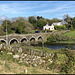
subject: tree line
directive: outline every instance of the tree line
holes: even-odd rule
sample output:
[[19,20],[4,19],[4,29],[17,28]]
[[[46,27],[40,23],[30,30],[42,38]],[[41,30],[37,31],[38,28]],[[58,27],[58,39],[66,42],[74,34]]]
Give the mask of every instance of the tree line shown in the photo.
[[5,34],[6,30],[6,23],[7,25],[7,33],[9,34],[13,33],[22,34],[32,33],[32,31],[37,29],[42,30],[43,26],[47,23],[51,23],[52,24],[54,22],[60,21],[56,18],[55,18],[52,20],[46,19],[41,16],[40,18],[40,16],[34,17],[36,16],[31,16],[27,18],[23,17],[19,17],[13,18],[10,20],[4,20],[1,25],[0,28],[0,35],[5,35],[6,33]]
[[[53,23],[57,22],[61,22],[61,20],[57,18],[49,19],[45,19],[44,17],[40,16],[31,16],[27,18],[23,17],[19,17],[13,18],[10,20],[4,20],[1,25],[0,28],[0,35],[5,35],[6,29],[6,23],[7,25],[7,30],[8,34],[14,33],[23,34],[32,33],[34,30],[39,29],[37,30],[42,30],[43,26],[48,23],[50,25]],[[69,23],[65,25],[66,27],[67,28],[73,30],[75,29],[75,17],[71,18],[68,14],[66,15],[63,16],[63,17],[66,22],[67,22]],[[57,29],[59,29],[58,27]],[[61,28],[61,27],[60,26],[60,28]],[[63,29],[63,28],[62,27],[62,29]]]

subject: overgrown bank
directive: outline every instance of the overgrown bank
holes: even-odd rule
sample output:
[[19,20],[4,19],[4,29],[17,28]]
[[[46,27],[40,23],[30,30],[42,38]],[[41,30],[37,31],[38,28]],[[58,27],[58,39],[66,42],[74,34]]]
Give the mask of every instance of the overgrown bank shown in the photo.
[[[28,70],[28,74],[37,74],[35,73],[39,74],[37,73],[46,74],[60,74],[62,73],[67,74],[71,73],[69,74],[73,74],[75,73],[74,68],[75,70],[75,51],[67,50],[68,49],[53,50],[46,48],[45,47],[43,52],[43,49],[40,47],[35,47],[31,46],[27,47],[24,46],[22,47],[6,48],[5,49],[3,48],[0,49],[0,67],[4,67],[0,69],[0,73],[4,72],[7,73],[23,74],[27,73],[25,72],[26,68]],[[3,62],[5,61],[5,63]],[[17,56],[19,57],[16,57]],[[4,63],[4,66],[3,64]]]
[[75,40],[74,36],[75,34],[74,33],[75,31],[69,31],[69,32],[58,34],[60,33],[55,33],[50,35],[47,39],[46,44],[50,44],[54,43],[59,44],[57,43],[62,44],[75,44]]

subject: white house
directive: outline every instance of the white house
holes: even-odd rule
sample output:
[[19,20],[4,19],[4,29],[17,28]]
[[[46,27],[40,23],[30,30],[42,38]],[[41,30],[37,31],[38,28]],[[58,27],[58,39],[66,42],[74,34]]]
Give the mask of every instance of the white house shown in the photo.
[[54,25],[52,25],[50,26],[49,24],[45,24],[47,25],[43,26],[43,30],[54,30]]
[[55,25],[62,26],[62,23],[60,22],[56,23],[51,24],[54,26]]
[[61,26],[65,24],[69,24],[67,22],[63,21],[61,22],[54,23],[51,25],[56,25]]

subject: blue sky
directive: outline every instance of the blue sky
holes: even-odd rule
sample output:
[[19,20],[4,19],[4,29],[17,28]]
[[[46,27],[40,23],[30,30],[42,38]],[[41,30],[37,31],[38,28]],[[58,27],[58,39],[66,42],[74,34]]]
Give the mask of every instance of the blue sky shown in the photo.
[[53,18],[57,18],[62,19],[63,17],[63,15],[68,14],[70,15],[68,16],[74,17],[75,15],[75,1],[0,1],[0,16],[4,15],[3,14],[7,16],[8,18],[17,17],[22,17],[37,16],[41,16],[45,18],[52,19]]

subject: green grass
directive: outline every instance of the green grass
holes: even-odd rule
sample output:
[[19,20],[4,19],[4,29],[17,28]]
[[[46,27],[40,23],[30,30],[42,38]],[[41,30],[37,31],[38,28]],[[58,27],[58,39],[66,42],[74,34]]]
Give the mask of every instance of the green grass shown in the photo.
[[64,34],[64,35],[70,37],[71,38],[75,38],[75,31],[70,31],[65,33]]
[[59,50],[52,50],[46,47],[44,47],[44,50],[42,47],[38,47],[34,46],[36,47],[31,46],[24,46],[23,49],[25,47],[25,49],[29,49],[38,51],[51,53],[57,52]]
[[37,69],[32,69],[31,73],[34,74],[38,74],[38,73]]
[[58,60],[57,58],[56,63],[60,64],[63,63],[65,64],[65,61],[68,60],[68,59],[65,54],[59,53],[57,53]]
[[[24,74],[24,72],[23,71],[26,69],[24,67],[28,68],[28,72],[30,72],[31,74],[38,74],[38,73],[42,73],[43,74],[43,72],[45,73],[43,70],[45,70],[45,68],[43,68],[43,70],[40,71],[39,66],[35,67],[34,66],[31,66],[25,63],[20,63],[19,65],[18,62],[14,62],[14,61],[12,61],[13,59],[12,55],[9,55],[7,54],[7,51],[4,51],[4,53],[3,54],[0,54],[0,59],[2,62],[0,62],[0,66],[2,66],[2,63],[4,60],[6,60],[6,63],[4,64],[5,70],[7,70],[8,73],[10,71],[10,72],[13,72],[18,74]],[[55,70],[59,69],[57,67],[60,67],[61,64],[65,64],[66,62],[65,61],[68,61],[69,58],[68,58],[68,56],[66,56],[66,54],[65,54],[64,50],[65,51],[64,49],[60,49],[60,50],[52,50],[45,47],[44,50],[46,50],[47,52],[54,53],[57,52],[57,58],[55,58],[54,64],[53,63],[50,65],[50,68],[53,68],[53,70],[52,69],[50,71],[53,71],[54,70],[54,72],[57,72]],[[33,47],[33,46],[28,46],[28,47],[25,47],[25,50],[27,48],[29,49],[31,48],[32,50],[40,50],[40,51],[43,51],[42,47]],[[71,50],[68,54],[72,56],[75,57],[75,51],[73,51]],[[75,73],[74,70],[75,68],[73,68],[73,73]],[[12,63],[14,65],[14,67],[13,66],[11,66]],[[16,65],[16,67],[18,67],[18,69],[17,68],[15,68],[15,65]],[[22,68],[19,67],[24,66]],[[71,53],[71,54],[69,54],[69,53]],[[46,71],[48,73],[47,71],[49,70]],[[58,72],[61,73],[61,72]],[[62,73],[63,74],[64,72]],[[11,60],[9,61],[9,60]],[[14,65],[14,64],[16,64]],[[16,71],[18,71],[16,72]],[[72,53],[71,52],[72,52]],[[3,59],[3,60],[2,59]],[[18,64],[18,65],[17,64]],[[54,68],[53,68],[54,67]],[[16,69],[17,69],[17,70]],[[71,70],[70,70],[71,71]]]
[[63,41],[55,42],[55,44],[59,44],[57,43],[64,44],[75,44],[75,41],[70,41],[72,40],[68,41]]
[[3,65],[0,61],[0,66]]
[[10,68],[8,64],[6,63],[5,62],[5,66],[9,71],[10,69]]

